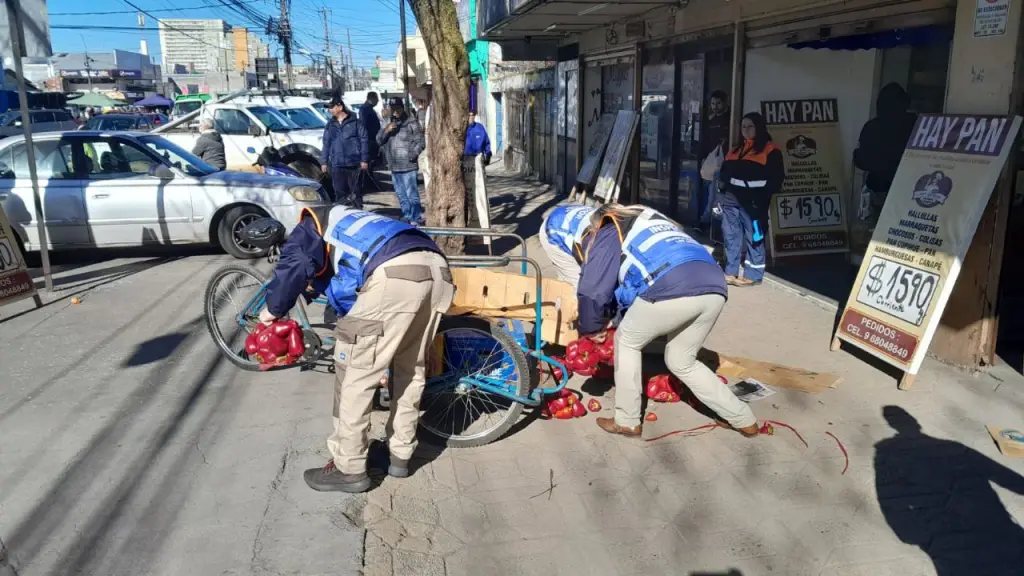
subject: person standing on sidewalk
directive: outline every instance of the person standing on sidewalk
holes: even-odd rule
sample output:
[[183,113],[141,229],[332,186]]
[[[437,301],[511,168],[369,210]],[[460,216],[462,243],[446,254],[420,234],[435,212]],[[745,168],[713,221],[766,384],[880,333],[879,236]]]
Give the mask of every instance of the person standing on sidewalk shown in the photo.
[[420,401],[425,387],[425,358],[443,313],[449,308],[455,292],[451,272],[444,254],[428,236],[409,225],[387,217],[343,206],[335,206],[330,212],[325,230],[312,213],[300,225],[282,249],[282,257],[268,286],[267,307],[259,316],[265,325],[285,316],[307,287],[323,292],[339,317],[335,330],[335,386],[333,406],[334,431],[326,441],[332,458],[324,467],[305,470],[304,480],[315,491],[365,492],[372,486],[367,472],[368,436],[374,394],[389,366],[394,365],[388,427],[390,459],[387,474],[400,478],[409,476],[409,462],[416,448]]
[[541,246],[555,267],[560,280],[571,283],[576,289],[580,276],[580,263],[582,256],[579,245],[590,223],[590,218],[597,208],[580,205],[566,204],[553,208],[544,219],[539,232]]
[[482,155],[482,166],[486,167],[490,162],[492,155],[490,141],[485,127],[476,121],[476,115],[475,111],[469,111],[467,130],[466,131],[465,146],[463,161],[463,171],[466,194],[466,227],[480,227],[480,222],[475,209],[476,204],[475,187],[476,177],[476,157]]
[[379,150],[376,139],[381,127],[381,122],[375,108],[379,101],[379,95],[375,92],[368,92],[366,101],[358,107],[358,119],[366,131],[369,142],[369,156],[371,168],[379,160]]
[[[702,145],[701,150],[708,158],[717,153],[723,156],[729,146],[730,124],[730,111],[728,97],[724,91],[716,90],[711,95],[708,106],[709,111],[705,131],[705,139]],[[706,225],[711,223],[713,205],[717,188],[718,174],[716,173],[712,179],[703,181],[704,187],[704,198],[700,223]]]
[[727,289],[722,271],[705,247],[683,232],[678,224],[649,207],[608,204],[592,213],[589,231],[581,245],[583,257],[578,293],[578,331],[596,343],[606,340],[608,323],[618,314],[624,315],[614,334],[616,403],[614,418],[598,418],[596,424],[606,432],[627,436],[641,436],[642,368],[642,349],[659,336],[668,336],[664,357],[668,369],[691,389],[694,395],[721,418],[718,424],[732,428],[749,437],[758,435],[757,421],[749,406],[739,400],[697,356],[726,303]]
[[349,205],[362,209],[362,191],[359,185],[360,171],[368,169],[369,155],[369,145],[367,133],[363,125],[353,115],[349,114],[340,96],[335,95],[327,106],[332,119],[326,125],[323,138],[322,171],[331,175],[335,202]]
[[425,148],[425,137],[424,132],[417,119],[406,112],[403,101],[396,99],[390,104],[391,119],[387,126],[377,134],[376,141],[383,151],[392,175],[392,182],[402,210],[402,221],[416,225],[424,225],[423,214],[417,183],[418,159]]
[[[754,112],[744,115],[741,124],[742,142],[726,154],[719,176],[721,190],[716,199],[723,212],[722,226],[726,260],[725,272],[727,283],[734,286],[753,286],[763,282],[765,263],[765,240],[768,234],[768,217],[771,197],[780,191],[785,177],[785,170],[782,151],[773,143],[761,113]],[[743,264],[743,277],[740,276],[740,256],[745,251],[746,257]]]

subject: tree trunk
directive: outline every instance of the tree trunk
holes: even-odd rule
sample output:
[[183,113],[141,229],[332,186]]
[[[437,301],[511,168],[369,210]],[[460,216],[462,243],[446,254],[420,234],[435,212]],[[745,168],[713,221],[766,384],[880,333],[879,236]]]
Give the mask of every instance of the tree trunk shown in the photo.
[[[428,151],[430,175],[427,191],[428,203],[427,220],[428,226],[453,227],[465,227],[466,211],[462,164],[469,107],[469,60],[458,24],[455,3],[450,0],[411,0],[411,6],[424,41],[430,62],[432,91],[430,121],[428,127]],[[447,254],[462,254],[463,242],[462,237],[436,237],[438,244]]]

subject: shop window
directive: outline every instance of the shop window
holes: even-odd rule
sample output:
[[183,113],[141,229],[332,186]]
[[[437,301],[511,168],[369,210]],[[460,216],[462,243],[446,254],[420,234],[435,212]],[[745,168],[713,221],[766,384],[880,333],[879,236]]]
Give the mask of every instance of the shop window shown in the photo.
[[668,48],[645,53],[642,69],[642,86],[641,105],[639,195],[641,203],[654,208],[666,214],[671,214],[671,182],[672,138],[674,107],[675,58],[672,50]]

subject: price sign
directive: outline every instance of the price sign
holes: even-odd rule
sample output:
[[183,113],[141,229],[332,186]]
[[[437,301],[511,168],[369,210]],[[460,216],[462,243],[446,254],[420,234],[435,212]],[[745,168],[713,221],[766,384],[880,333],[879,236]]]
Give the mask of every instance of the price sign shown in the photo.
[[901,381],[901,388],[908,387],[919,370],[943,314],[979,220],[1015,140],[1021,122],[1019,118],[999,116],[920,115],[896,173],[844,310],[831,348],[837,349],[841,340],[895,366],[911,377]]
[[859,288],[856,301],[919,327],[924,319],[940,281],[939,275],[873,255],[868,265],[866,278]]
[[779,217],[777,226],[781,229],[817,227],[824,226],[842,226],[841,203],[841,196],[837,194],[793,195],[780,196],[777,200],[777,208]]
[[846,180],[843,175],[844,161],[838,121],[838,105],[836,99],[809,99],[761,102],[762,111],[777,146],[782,152],[786,176],[780,193],[773,198],[770,214],[771,220],[771,249],[774,257],[796,256],[847,252],[848,244],[844,207]]
[[1,202],[0,205],[0,305],[31,296],[35,294],[35,286],[24,265],[24,261],[14,240],[13,232],[9,225]]

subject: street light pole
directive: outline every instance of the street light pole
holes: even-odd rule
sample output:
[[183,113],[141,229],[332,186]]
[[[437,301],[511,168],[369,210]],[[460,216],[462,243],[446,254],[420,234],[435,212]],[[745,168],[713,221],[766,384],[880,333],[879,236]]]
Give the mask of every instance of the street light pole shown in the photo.
[[407,104],[409,100],[409,84],[407,38],[405,12],[405,0],[399,0],[400,23],[401,31],[401,40],[403,76],[404,100]]
[[23,18],[20,0],[6,0],[10,36],[12,43],[21,119],[26,148],[26,157],[33,194],[35,214],[45,286],[47,291],[52,293],[54,289],[49,256],[47,232],[44,221],[44,212],[39,188],[35,154],[28,108],[27,94],[23,71],[22,58],[25,54]]

